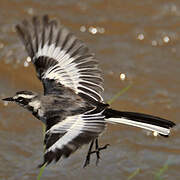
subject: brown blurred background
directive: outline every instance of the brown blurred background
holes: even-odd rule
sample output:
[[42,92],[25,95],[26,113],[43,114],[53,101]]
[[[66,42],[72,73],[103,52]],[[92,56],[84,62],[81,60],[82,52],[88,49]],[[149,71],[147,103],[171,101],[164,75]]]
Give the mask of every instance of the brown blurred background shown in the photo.
[[[129,85],[132,86],[112,104],[112,107],[121,110],[136,111],[151,114],[172,120],[177,124],[169,138],[155,137],[145,131],[136,128],[125,126],[109,126],[108,129],[100,139],[101,144],[110,143],[111,146],[101,155],[102,159],[98,167],[95,166],[95,156],[88,168],[84,169],[82,167],[88,148],[87,146],[83,147],[68,159],[62,160],[55,165],[50,166],[45,170],[41,179],[46,180],[54,180],[61,179],[65,180],[74,179],[85,179],[89,180],[94,179],[119,179],[126,180],[135,170],[140,169],[138,174],[132,179],[145,180],[150,180],[155,179],[155,174],[167,163],[169,168],[162,174],[162,178],[168,180],[180,180],[180,128],[179,124],[180,108],[180,8],[180,0],[167,1],[161,0],[152,1],[136,0],[132,1],[128,0],[63,0],[0,0],[0,6],[0,96],[2,98],[13,95],[17,90],[30,90],[40,92],[42,89],[41,84],[36,78],[34,69],[26,60],[27,56],[15,32],[14,26],[25,18],[31,19],[32,15],[40,15],[49,14],[49,16],[56,19],[66,26],[82,40],[86,42],[99,60],[102,71],[103,70],[105,82],[105,88],[104,97],[107,102],[110,99],[118,92]],[[43,141],[42,124],[35,119],[30,113],[13,104],[7,104],[1,101],[0,104],[0,180],[29,180],[36,179],[38,172],[37,165],[42,161],[43,153]],[[125,74],[125,80],[120,79],[120,74]]]

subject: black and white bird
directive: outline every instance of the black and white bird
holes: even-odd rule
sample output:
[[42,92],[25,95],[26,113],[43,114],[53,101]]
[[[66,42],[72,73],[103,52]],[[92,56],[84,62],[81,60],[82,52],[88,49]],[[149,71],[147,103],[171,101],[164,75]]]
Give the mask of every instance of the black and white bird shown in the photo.
[[[125,124],[149,130],[157,133],[163,136],[168,136],[171,128],[175,125],[173,122],[162,118],[150,115],[133,112],[127,112],[114,110],[110,108],[108,104],[105,104],[101,95],[103,91],[103,82],[96,58],[89,50],[86,45],[55,20],[50,20],[46,14],[41,20],[37,17],[33,17],[31,21],[24,20],[21,24],[17,25],[16,29],[37,72],[37,76],[43,84],[44,92],[43,94],[38,94],[33,92],[23,91],[18,92],[12,97],[2,99],[5,101],[11,101],[16,103],[31,112],[35,117],[43,122],[46,126],[46,130],[44,140],[45,147],[44,156],[44,162],[38,166],[47,165],[53,161],[57,162],[62,157],[68,157],[79,148],[83,145],[90,143],[89,149],[84,166],[87,166],[90,162],[90,155],[95,153],[97,157],[97,164],[100,157],[100,151],[107,148],[108,144],[99,148],[98,139],[99,135],[103,133],[107,124],[110,123]],[[94,150],[92,149],[94,144],[95,143]]]

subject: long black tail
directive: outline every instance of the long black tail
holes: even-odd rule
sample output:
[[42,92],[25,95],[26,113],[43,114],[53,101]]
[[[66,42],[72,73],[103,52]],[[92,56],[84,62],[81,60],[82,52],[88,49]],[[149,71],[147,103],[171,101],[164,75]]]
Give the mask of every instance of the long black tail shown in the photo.
[[119,111],[111,109],[106,109],[104,112],[107,122],[114,123],[119,123],[134,126],[145,129],[153,131],[158,133],[163,136],[168,136],[170,132],[170,128],[171,128],[176,125],[171,121],[158,117],[150,115],[139,113],[133,112]]

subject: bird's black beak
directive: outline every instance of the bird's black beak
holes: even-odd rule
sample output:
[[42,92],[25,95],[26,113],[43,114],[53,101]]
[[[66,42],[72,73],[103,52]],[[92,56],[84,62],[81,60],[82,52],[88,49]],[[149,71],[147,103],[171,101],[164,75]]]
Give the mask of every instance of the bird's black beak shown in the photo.
[[6,98],[2,99],[4,101],[13,101],[15,100],[11,97]]

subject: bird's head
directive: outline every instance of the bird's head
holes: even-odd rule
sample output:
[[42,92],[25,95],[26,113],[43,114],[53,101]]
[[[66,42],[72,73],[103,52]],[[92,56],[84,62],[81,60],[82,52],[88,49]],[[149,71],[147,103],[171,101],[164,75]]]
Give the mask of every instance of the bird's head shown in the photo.
[[26,91],[18,91],[20,92],[16,92],[16,94],[14,96],[2,99],[4,101],[14,102],[19,105],[25,107],[23,108],[28,108],[29,103],[33,101],[34,101],[34,100],[37,96],[38,95],[32,92]]

